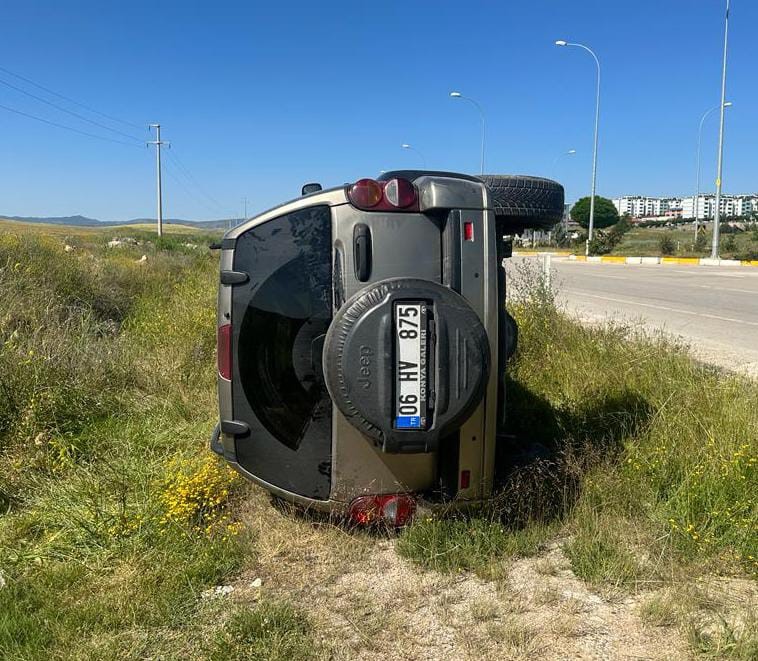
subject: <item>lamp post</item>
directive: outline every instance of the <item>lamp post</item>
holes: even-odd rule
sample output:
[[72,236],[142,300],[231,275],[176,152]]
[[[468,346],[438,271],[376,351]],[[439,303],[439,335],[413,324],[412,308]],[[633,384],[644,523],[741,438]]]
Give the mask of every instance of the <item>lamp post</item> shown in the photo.
[[[719,109],[719,106],[715,106],[704,113],[699,123],[697,147],[696,189],[696,194],[694,202],[695,232],[695,241],[697,239],[699,228],[699,202],[701,175],[701,149],[702,131],[704,122],[707,117],[714,112]],[[724,102],[724,107],[731,107],[733,102]]]
[[451,91],[448,95],[452,98],[459,98],[467,101],[474,105],[480,114],[481,120],[481,146],[480,169],[480,174],[484,174],[485,152],[486,120],[484,112],[480,104],[472,98],[463,95],[458,91]]
[[413,151],[417,153],[421,159],[423,164],[425,170],[427,166],[426,160],[424,156],[420,151],[409,144],[404,143],[400,145],[402,149]]
[[586,245],[586,254],[589,254],[589,243],[592,239],[594,226],[594,209],[596,185],[597,154],[598,144],[599,111],[600,105],[600,64],[596,55],[592,49],[582,44],[569,42],[562,40],[556,40],[555,45],[564,47],[569,46],[581,48],[591,54],[596,64],[597,73],[596,82],[596,102],[595,113],[594,136],[593,155],[592,178],[588,235],[588,239]]
[[564,152],[559,153],[554,159],[553,162],[552,170],[554,171],[559,160],[561,158],[565,156],[569,156],[577,154],[575,149],[571,149]]
[[716,187],[714,220],[711,259],[718,259],[719,255],[720,213],[720,204],[722,184],[723,151],[725,104],[725,91],[726,81],[727,59],[728,24],[730,0],[726,0],[726,7],[724,31],[724,43],[722,69],[720,112],[720,121],[718,154]]
[[[562,157],[567,156],[572,156],[576,154],[576,149],[570,149],[566,151],[561,153],[560,153],[554,158],[552,168],[553,176],[557,175],[556,174],[556,167],[558,162]],[[564,233],[568,234],[568,220],[566,214],[564,213],[562,222]]]

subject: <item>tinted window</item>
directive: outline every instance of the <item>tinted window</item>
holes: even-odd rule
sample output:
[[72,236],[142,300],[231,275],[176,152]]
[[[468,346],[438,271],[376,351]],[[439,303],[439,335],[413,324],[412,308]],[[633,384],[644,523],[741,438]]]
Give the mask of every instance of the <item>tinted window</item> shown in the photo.
[[237,241],[235,252],[235,267],[250,274],[251,289],[240,328],[238,344],[238,366],[242,388],[251,410],[272,437],[295,451],[310,436],[330,437],[331,403],[323,382],[321,358],[324,337],[331,319],[332,301],[331,213],[326,205],[302,210],[265,223],[243,234]]

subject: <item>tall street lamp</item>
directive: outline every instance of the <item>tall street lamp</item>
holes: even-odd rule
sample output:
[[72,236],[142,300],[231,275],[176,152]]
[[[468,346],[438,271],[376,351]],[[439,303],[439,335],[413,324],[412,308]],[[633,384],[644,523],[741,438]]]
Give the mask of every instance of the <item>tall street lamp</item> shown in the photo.
[[[715,106],[704,113],[699,123],[697,147],[696,189],[696,194],[694,202],[695,232],[695,241],[697,239],[699,228],[699,202],[701,175],[701,149],[702,131],[704,122],[707,117],[714,112],[719,109],[719,106]],[[731,107],[733,102],[724,102],[724,107]]]
[[557,155],[556,156],[553,161],[553,168],[552,166],[553,171],[554,171],[559,160],[560,159],[565,156],[569,156],[577,154],[575,149],[571,149],[564,152],[562,152]]
[[[571,149],[560,153],[554,158],[552,168],[552,174],[554,177],[556,176],[557,164],[560,159],[565,156],[572,156],[576,154],[576,149]],[[568,219],[566,214],[564,213],[563,217],[562,222],[564,233],[568,234]]]
[[475,106],[479,113],[481,118],[481,147],[480,170],[480,174],[484,174],[485,152],[485,146],[486,124],[484,111],[478,102],[471,98],[463,95],[458,91],[451,91],[448,95],[452,98],[459,98],[469,102]]
[[425,170],[427,166],[426,160],[424,156],[420,151],[409,144],[404,143],[400,145],[402,149],[413,151],[417,153],[421,159],[423,164]]
[[597,70],[596,85],[596,104],[595,113],[594,136],[593,155],[592,178],[588,238],[586,246],[586,254],[589,254],[589,242],[593,239],[594,219],[594,211],[596,183],[597,154],[600,99],[600,64],[596,55],[592,49],[582,44],[569,42],[562,40],[557,40],[554,45],[561,46],[569,46],[581,48],[591,54],[595,61]]
[[720,211],[720,205],[722,182],[723,149],[725,105],[725,95],[727,60],[728,22],[730,1],[726,0],[725,26],[724,29],[724,41],[721,88],[720,120],[717,173],[715,202],[714,221],[711,258],[718,259],[719,255]]

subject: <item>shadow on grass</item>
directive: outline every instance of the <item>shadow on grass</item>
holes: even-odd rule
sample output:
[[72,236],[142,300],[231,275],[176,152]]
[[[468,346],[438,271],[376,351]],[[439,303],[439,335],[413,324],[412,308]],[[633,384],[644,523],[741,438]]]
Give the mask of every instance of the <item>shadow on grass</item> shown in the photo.
[[635,391],[627,390],[559,408],[508,377],[507,433],[498,438],[495,476],[496,491],[490,512],[510,527],[519,527],[535,521],[547,523],[563,517],[579,498],[585,474],[597,465],[617,461],[626,440],[635,437],[650,421],[654,413],[653,407]]

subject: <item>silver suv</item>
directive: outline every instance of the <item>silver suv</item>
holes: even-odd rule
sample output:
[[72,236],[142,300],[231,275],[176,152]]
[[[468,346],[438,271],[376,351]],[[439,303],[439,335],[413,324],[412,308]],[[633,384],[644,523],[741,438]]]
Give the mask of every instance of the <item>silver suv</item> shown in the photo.
[[381,521],[400,526],[412,516],[418,503],[465,503],[487,499],[493,491],[497,439],[504,430],[504,363],[515,347],[516,326],[506,311],[504,258],[510,256],[508,237],[529,228],[547,228],[559,221],[563,212],[563,188],[548,179],[518,176],[473,176],[435,171],[398,171],[331,189],[307,194],[253,218],[227,233],[223,239],[218,307],[218,385],[220,421],[211,446],[239,471],[273,494],[300,505],[345,514],[358,523]]

